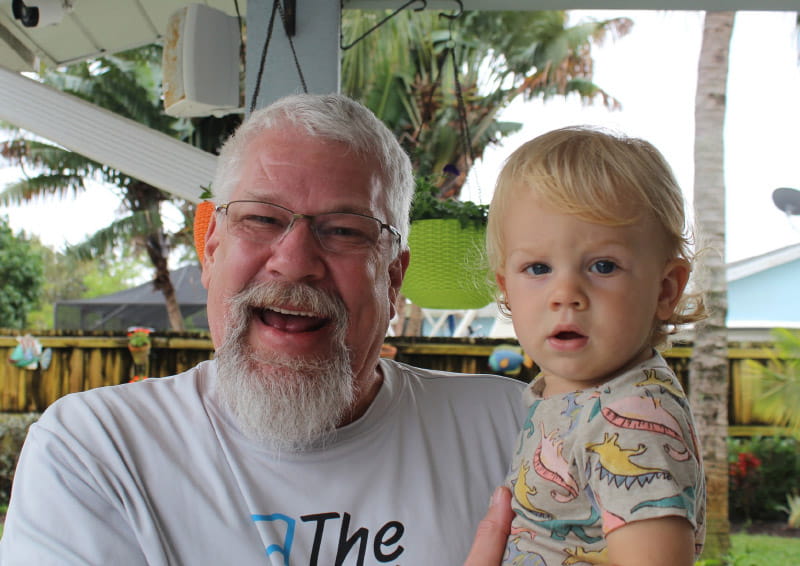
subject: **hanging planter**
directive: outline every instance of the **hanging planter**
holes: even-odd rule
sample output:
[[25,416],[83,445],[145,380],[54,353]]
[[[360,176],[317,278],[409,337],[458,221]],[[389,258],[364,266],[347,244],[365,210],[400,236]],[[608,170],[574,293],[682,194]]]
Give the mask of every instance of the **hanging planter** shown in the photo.
[[135,365],[144,365],[148,363],[149,357],[151,350],[151,346],[146,346],[136,347],[128,345],[128,349],[133,359]]
[[415,304],[423,308],[444,309],[472,309],[481,308],[492,302],[493,294],[481,261],[481,251],[485,236],[485,227],[475,226],[462,226],[457,219],[429,219],[412,222],[409,238],[412,259],[402,286],[402,293]]
[[437,198],[438,189],[425,178],[418,178],[415,198],[411,213],[412,220],[409,237],[411,260],[401,291],[413,303],[423,308],[456,310],[481,308],[493,301],[493,289],[488,277],[483,254],[488,206],[452,199],[441,200]]
[[128,329],[128,348],[135,365],[147,365],[152,346],[150,336],[153,329],[144,327],[132,327]]

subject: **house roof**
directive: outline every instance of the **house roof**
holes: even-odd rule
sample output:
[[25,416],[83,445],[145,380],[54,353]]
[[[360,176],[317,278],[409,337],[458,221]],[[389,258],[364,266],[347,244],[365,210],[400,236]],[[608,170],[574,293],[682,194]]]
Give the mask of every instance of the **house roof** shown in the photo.
[[[77,305],[106,305],[111,304],[120,305],[124,304],[141,305],[165,305],[164,295],[153,287],[152,281],[138,286],[98,297],[59,301],[58,304]],[[175,270],[170,273],[172,283],[175,288],[177,301],[182,306],[200,305],[204,307],[206,305],[207,293],[201,282],[201,269],[195,265],[190,265]]]
[[[56,302],[54,312],[54,324],[56,329],[94,330],[98,329],[124,331],[131,326],[146,326],[161,330],[170,329],[170,323],[165,300],[161,292],[154,289],[151,281],[133,288],[98,297]],[[206,291],[202,285],[200,267],[193,265],[181,268],[171,272],[171,278],[184,321],[194,328],[207,329],[208,325],[205,314],[206,300]]]
[[794,261],[800,259],[800,244],[794,244],[756,256],[730,263],[726,267],[726,276],[728,282],[735,281]]

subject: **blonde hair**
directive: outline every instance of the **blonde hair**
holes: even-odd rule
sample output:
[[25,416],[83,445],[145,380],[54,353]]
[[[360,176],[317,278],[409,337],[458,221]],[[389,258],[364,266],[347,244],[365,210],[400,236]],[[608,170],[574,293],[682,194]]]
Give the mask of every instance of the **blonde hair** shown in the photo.
[[[522,192],[532,195],[554,209],[592,223],[614,226],[630,225],[645,217],[653,222],[664,234],[667,257],[685,259],[691,268],[694,259],[692,234],[687,226],[682,192],[669,165],[657,149],[649,142],[590,127],[568,127],[549,132],[526,142],[507,159],[499,175],[490,207],[486,244],[489,263],[493,272],[502,271],[505,266],[505,242],[502,227],[508,210]],[[701,295],[685,294],[669,320],[659,322],[652,334],[651,345],[659,344],[680,325],[700,320],[706,316]],[[501,306],[505,305],[503,298],[497,297]]]

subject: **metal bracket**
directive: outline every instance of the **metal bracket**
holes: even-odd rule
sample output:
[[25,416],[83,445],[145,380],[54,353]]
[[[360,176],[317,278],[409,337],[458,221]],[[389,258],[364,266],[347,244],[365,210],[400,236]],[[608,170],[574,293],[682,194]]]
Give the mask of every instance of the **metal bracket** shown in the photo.
[[285,32],[290,36],[294,36],[296,32],[296,0],[283,0],[283,4],[284,8],[283,12]]

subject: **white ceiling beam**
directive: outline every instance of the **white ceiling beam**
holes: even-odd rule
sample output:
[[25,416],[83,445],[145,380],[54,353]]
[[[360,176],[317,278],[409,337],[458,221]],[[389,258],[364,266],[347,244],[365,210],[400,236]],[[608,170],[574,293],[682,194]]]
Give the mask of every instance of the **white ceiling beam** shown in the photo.
[[[515,11],[538,10],[614,9],[627,10],[640,10],[739,11],[747,10],[756,11],[798,11],[798,0],[461,0],[465,10],[506,10]],[[409,0],[344,0],[343,8],[368,10],[395,9],[405,4]],[[426,9],[453,10],[458,8],[456,0],[427,0]],[[410,9],[424,5],[424,0],[420,0],[408,8]]]
[[194,202],[199,202],[202,188],[213,180],[217,159],[214,155],[75,97],[71,96],[0,66],[0,119],[26,130],[98,162],[103,163],[124,173],[176,196]]

